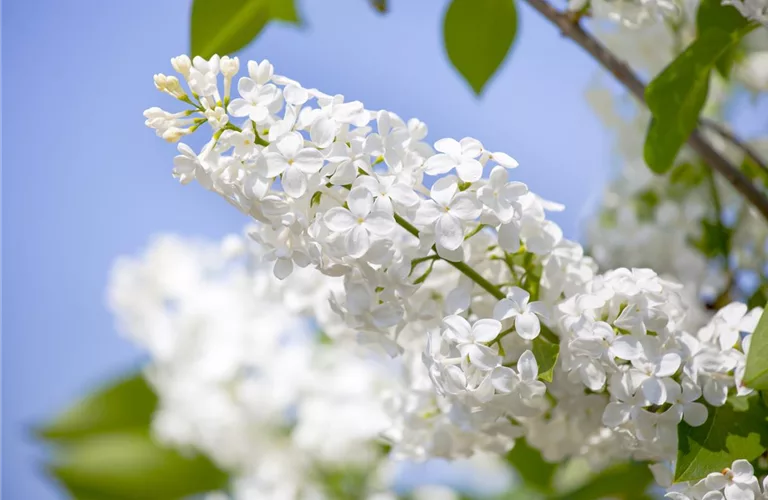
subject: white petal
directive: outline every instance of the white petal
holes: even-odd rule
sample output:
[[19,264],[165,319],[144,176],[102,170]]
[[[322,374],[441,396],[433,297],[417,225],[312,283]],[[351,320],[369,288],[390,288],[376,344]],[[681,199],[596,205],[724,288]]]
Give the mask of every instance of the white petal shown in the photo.
[[714,380],[709,380],[704,384],[703,391],[703,398],[709,403],[714,406],[722,406],[726,401],[728,393],[728,386],[724,383],[720,383]]
[[754,474],[754,468],[747,460],[739,459],[734,461],[731,467],[732,472],[735,474],[737,480],[740,479],[751,479]]
[[677,353],[671,352],[663,354],[660,360],[658,360],[655,375],[659,377],[668,377],[673,375],[678,369],[681,363],[681,358]]
[[642,383],[641,388],[645,397],[653,404],[660,405],[666,403],[666,388],[659,378],[650,377]]
[[501,358],[490,348],[484,345],[478,344],[466,344],[464,349],[471,362],[478,367],[484,370],[492,370],[500,364]]
[[323,167],[323,157],[321,152],[312,148],[304,148],[295,155],[293,164],[298,168],[305,173],[310,174],[318,172]]
[[580,368],[580,373],[585,384],[588,388],[594,391],[598,391],[603,388],[606,381],[606,375],[605,371],[599,363],[590,360]]
[[281,280],[286,278],[292,273],[293,267],[293,261],[289,258],[278,258],[275,262],[273,270],[275,277]]
[[540,332],[540,323],[538,318],[534,313],[526,312],[515,317],[515,330],[520,337],[527,340],[531,340],[537,337]]
[[456,195],[450,203],[450,213],[457,218],[467,221],[473,220],[480,216],[482,209],[474,194],[464,192]]
[[727,485],[729,481],[722,473],[716,472],[708,474],[704,480],[705,484],[708,489],[719,490],[723,489]]
[[443,177],[434,182],[430,190],[430,197],[441,205],[446,206],[450,205],[451,201],[458,191],[458,185],[454,178],[450,177]]
[[350,211],[342,207],[333,207],[324,214],[323,219],[326,225],[331,231],[338,232],[346,232],[356,225],[356,219]]
[[493,317],[500,321],[512,317],[518,313],[518,309],[516,304],[509,299],[504,299],[500,300],[494,307],[493,312]]
[[411,207],[419,203],[419,198],[412,188],[402,183],[395,183],[388,189],[387,193],[392,200],[407,207]]
[[293,159],[302,148],[304,141],[303,137],[297,132],[289,132],[281,137],[276,144],[278,151],[284,156],[289,159]]
[[483,148],[482,143],[478,140],[470,137],[466,137],[460,140],[460,144],[461,148],[460,152],[463,156],[471,158],[475,158],[479,156],[482,152]]
[[396,224],[391,213],[384,211],[372,211],[366,218],[364,225],[368,231],[379,236],[386,236],[392,233],[396,226]]
[[516,168],[519,164],[515,159],[505,153],[501,152],[493,152],[491,158],[500,165],[506,168]]
[[465,182],[476,182],[482,177],[483,167],[478,160],[470,159],[463,159],[456,167],[457,174],[460,179]]
[[611,355],[629,361],[636,359],[642,352],[642,348],[638,339],[632,335],[621,335],[615,339],[610,348],[609,351]]
[[448,172],[458,165],[457,164],[454,158],[446,154],[438,154],[429,158],[425,163],[425,173],[429,175],[440,175]]
[[449,250],[454,250],[461,246],[463,242],[464,236],[462,225],[458,219],[449,214],[444,214],[438,218],[435,228],[435,238],[437,243]]
[[472,334],[477,342],[489,342],[496,338],[496,337],[501,331],[502,326],[500,322],[493,319],[481,319],[476,321],[472,327]]
[[326,147],[330,145],[335,138],[336,130],[336,124],[334,120],[327,118],[320,118],[314,122],[310,128],[310,139],[320,147]]
[[518,376],[512,368],[501,366],[494,369],[491,375],[491,380],[494,387],[501,393],[510,393],[515,390],[519,382]]
[[275,152],[269,152],[263,155],[264,161],[266,165],[266,176],[272,178],[276,177],[285,171],[289,165],[287,160],[282,154]]
[[505,251],[513,253],[518,251],[520,247],[520,240],[519,236],[520,234],[519,227],[513,222],[501,225],[498,231],[498,240],[501,247]]
[[537,361],[532,351],[526,350],[520,357],[517,364],[517,370],[522,380],[529,381],[537,380],[538,374],[538,366]]
[[451,291],[445,298],[443,308],[445,313],[450,314],[457,314],[466,311],[469,307],[471,299],[470,291],[465,287],[459,286]]
[[630,405],[617,402],[611,402],[606,406],[602,418],[602,423],[608,427],[615,428],[627,422],[630,417]]
[[373,197],[370,191],[362,186],[354,188],[349,192],[347,199],[347,203],[349,207],[349,211],[355,216],[361,218],[365,218],[370,212],[373,205]]
[[754,500],[756,494],[749,488],[744,486],[737,483],[732,483],[725,486],[724,490],[725,498],[728,500]]
[[454,315],[443,318],[443,325],[453,334],[452,338],[464,340],[468,340],[471,336],[471,326],[465,318],[457,315]]
[[414,220],[415,223],[420,226],[426,226],[435,222],[444,212],[437,203],[432,200],[426,200],[421,202],[421,203],[417,209]]
[[228,112],[232,115],[236,117],[241,117],[248,116],[250,112],[252,106],[249,102],[241,98],[237,98],[232,100],[228,106]]
[[294,166],[292,165],[286,169],[281,178],[283,189],[285,193],[294,198],[299,198],[306,192],[307,186],[307,179],[304,173]]
[[702,425],[706,422],[708,415],[708,411],[705,405],[696,402],[685,405],[683,416],[685,421],[690,425],[694,427]]
[[446,153],[451,155],[458,156],[462,154],[462,148],[459,142],[454,139],[450,138],[445,138],[439,140],[435,142],[434,146],[436,150],[442,153]]
[[370,246],[370,240],[369,235],[365,228],[359,225],[355,225],[352,229],[347,232],[345,236],[345,242],[347,251],[350,256],[354,258],[358,258],[363,256],[366,253]]

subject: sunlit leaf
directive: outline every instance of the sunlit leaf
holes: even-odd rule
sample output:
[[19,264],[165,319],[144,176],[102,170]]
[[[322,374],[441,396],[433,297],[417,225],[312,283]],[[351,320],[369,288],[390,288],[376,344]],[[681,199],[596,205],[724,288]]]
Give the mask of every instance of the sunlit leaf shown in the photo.
[[517,15],[514,0],[453,0],[446,11],[443,31],[445,47],[450,61],[469,84],[476,94],[480,94],[491,77],[498,69],[512,46],[517,30]]
[[675,481],[695,481],[703,478],[711,472],[718,471],[730,466],[735,459],[753,460],[762,454],[768,447],[768,411],[759,397],[754,396],[749,398],[738,398],[718,408],[710,407],[707,421],[699,427],[692,427],[683,421],[678,426],[678,450],[675,474]]
[[299,19],[294,0],[193,0],[190,26],[191,55],[198,55],[207,58],[215,54],[224,55],[233,53],[243,48],[259,35],[269,21],[275,20],[298,23]]

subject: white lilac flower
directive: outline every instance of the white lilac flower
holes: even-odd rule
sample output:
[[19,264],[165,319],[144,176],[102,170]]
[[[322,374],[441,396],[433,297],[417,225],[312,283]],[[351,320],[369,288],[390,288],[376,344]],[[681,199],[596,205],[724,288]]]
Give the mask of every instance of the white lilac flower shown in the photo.
[[524,290],[518,287],[512,287],[507,294],[506,298],[502,299],[495,306],[493,312],[494,318],[500,321],[510,318],[514,319],[514,325],[516,333],[522,338],[530,341],[539,335],[541,328],[540,320],[538,316],[542,316],[546,317],[546,305],[539,301],[529,302],[530,298],[530,294]]

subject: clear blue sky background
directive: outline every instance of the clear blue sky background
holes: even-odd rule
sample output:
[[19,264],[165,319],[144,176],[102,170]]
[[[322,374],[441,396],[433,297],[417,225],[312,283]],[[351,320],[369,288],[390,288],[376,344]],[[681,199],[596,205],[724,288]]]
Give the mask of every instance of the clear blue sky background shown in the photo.
[[[117,255],[138,252],[153,234],[170,231],[214,238],[239,229],[246,221],[225,203],[199,187],[180,187],[170,176],[174,148],[158,139],[143,124],[142,110],[153,105],[170,105],[152,86],[152,73],[171,72],[169,58],[187,51],[189,0],[79,0],[4,0],[2,8],[3,132],[2,227],[3,249],[2,342],[2,498],[9,500],[46,500],[62,496],[40,471],[43,450],[33,444],[28,429],[106,378],[138,364],[142,354],[118,336],[103,298],[109,265]],[[361,100],[371,109],[388,108],[406,118],[414,116],[428,122],[431,138],[476,136],[492,150],[506,150],[522,163],[515,175],[545,197],[566,203],[568,211],[556,217],[569,237],[578,237],[578,225],[591,196],[598,192],[608,172],[609,144],[582,97],[595,66],[529,9],[522,7],[521,32],[511,58],[478,101],[451,68],[442,50],[441,21],[446,0],[391,0],[392,12],[384,18],[374,13],[364,0],[298,0],[306,23],[302,27],[270,26],[258,41],[239,54],[241,58],[270,59],[278,71],[309,86]]]

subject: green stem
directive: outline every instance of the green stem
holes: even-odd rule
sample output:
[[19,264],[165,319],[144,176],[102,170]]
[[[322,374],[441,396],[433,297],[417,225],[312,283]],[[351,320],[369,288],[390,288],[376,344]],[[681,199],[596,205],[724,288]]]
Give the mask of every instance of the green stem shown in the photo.
[[[443,260],[447,262],[471,279],[477,284],[499,300],[504,298],[507,296],[499,288],[483,277],[473,269],[463,262],[455,262],[439,257]],[[419,239],[419,230],[398,214],[394,214],[395,221],[402,227],[411,234]]]

